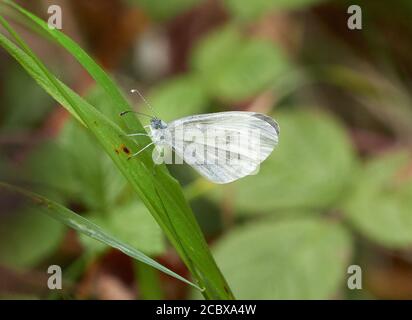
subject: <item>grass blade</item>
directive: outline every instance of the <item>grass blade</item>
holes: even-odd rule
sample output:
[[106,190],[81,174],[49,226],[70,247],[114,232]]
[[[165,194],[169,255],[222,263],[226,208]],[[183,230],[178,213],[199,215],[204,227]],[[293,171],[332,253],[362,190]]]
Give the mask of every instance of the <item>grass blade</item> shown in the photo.
[[165,267],[138,250],[125,243],[120,242],[95,224],[65,207],[57,203],[32,192],[1,182],[0,183],[0,187],[9,191],[20,194],[31,200],[36,205],[40,207],[51,217],[73,229],[105,244],[111,247],[119,250],[127,255],[160,271],[184,282],[200,290],[201,290],[198,286]]

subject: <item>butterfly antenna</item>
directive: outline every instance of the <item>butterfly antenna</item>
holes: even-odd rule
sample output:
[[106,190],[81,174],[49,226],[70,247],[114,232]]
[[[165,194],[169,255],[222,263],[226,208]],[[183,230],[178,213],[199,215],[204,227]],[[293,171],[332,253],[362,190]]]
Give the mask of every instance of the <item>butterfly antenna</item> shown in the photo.
[[123,116],[129,113],[134,113],[148,117],[152,119],[154,117],[152,116],[147,114],[132,110],[126,110],[128,111],[124,111],[120,113],[120,116]]
[[137,89],[131,89],[130,92],[133,93],[137,93],[139,96],[148,107],[153,113],[156,117],[156,114],[153,107],[146,99],[141,92]]

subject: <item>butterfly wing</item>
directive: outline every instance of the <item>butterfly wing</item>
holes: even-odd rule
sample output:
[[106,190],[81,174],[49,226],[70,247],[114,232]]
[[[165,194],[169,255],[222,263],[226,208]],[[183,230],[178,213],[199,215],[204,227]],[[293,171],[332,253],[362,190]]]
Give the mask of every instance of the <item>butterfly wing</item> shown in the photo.
[[172,146],[176,154],[189,164],[203,176],[215,183],[222,184],[231,182],[254,172],[258,167],[270,154],[278,143],[279,129],[278,124],[270,117],[263,114],[252,112],[238,112],[234,111],[190,116],[171,122],[168,127],[173,138]]

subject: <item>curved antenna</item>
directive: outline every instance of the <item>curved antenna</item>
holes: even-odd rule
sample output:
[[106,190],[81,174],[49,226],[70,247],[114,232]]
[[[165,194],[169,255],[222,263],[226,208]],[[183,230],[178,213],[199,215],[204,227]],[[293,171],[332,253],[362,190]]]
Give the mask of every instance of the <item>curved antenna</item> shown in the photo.
[[137,93],[139,96],[148,107],[153,113],[156,117],[156,114],[153,107],[146,99],[141,92],[137,89],[131,89],[130,92],[133,93]]
[[154,117],[150,115],[136,111],[132,110],[127,110],[122,112],[121,111],[120,116],[123,116],[129,113],[134,113],[142,115],[150,118],[153,119]]

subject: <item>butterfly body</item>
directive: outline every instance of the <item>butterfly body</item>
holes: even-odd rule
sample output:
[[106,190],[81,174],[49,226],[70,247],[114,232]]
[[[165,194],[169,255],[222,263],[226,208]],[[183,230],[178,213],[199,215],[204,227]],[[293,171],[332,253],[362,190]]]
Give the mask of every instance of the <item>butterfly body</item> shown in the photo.
[[168,137],[170,138],[170,132],[168,128],[168,124],[161,120],[157,118],[152,118],[150,124],[150,136],[153,142],[157,145],[164,145],[164,144],[168,145],[171,143],[170,139],[165,139]]

